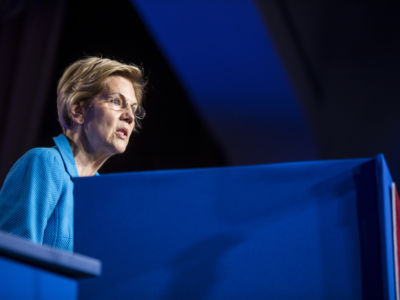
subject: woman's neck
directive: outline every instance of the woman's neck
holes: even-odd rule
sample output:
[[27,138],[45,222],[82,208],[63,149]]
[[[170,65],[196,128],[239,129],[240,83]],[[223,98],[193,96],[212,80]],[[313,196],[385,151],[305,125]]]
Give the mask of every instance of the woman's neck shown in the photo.
[[99,152],[90,148],[87,142],[78,131],[66,130],[65,134],[70,144],[74,157],[79,177],[86,176],[91,176],[95,175],[100,168],[110,156],[105,153]]

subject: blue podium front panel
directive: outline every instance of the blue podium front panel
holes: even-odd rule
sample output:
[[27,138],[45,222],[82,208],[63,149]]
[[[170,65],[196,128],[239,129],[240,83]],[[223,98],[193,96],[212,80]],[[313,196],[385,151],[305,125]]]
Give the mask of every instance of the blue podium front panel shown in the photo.
[[224,168],[128,173],[75,179],[75,223],[76,251],[101,259],[103,263],[102,278],[79,282],[79,296],[85,299],[369,299],[394,299],[393,253],[390,227],[386,228],[388,218],[386,202],[390,205],[389,190],[390,174],[383,168],[384,160],[380,156],[376,159],[366,159],[282,164]]
[[51,300],[55,299],[60,300],[77,300],[77,282],[73,279],[64,277],[38,268],[23,264],[0,256],[0,299],[21,300]]

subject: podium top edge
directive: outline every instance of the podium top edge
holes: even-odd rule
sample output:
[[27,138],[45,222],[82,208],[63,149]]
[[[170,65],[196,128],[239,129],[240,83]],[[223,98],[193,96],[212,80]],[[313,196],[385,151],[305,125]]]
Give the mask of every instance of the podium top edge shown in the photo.
[[[222,170],[242,170],[260,168],[274,168],[294,166],[326,164],[343,163],[347,163],[356,165],[361,164],[383,158],[383,154],[379,154],[375,157],[361,158],[335,159],[324,160],[302,161],[288,162],[284,162],[265,164],[242,165],[230,166],[221,166],[202,168],[192,168],[172,169],[152,170],[134,171],[130,172],[108,173],[101,174],[100,173],[101,177],[107,176],[122,176],[138,174],[145,175],[147,174],[152,175],[160,174],[158,175],[166,174],[177,173],[217,171]],[[88,177],[78,177],[73,179],[79,178],[79,180],[94,177],[93,175]]]
[[0,231],[0,256],[38,268],[47,271],[70,278],[77,279],[99,276],[101,273],[101,263],[99,260],[75,253],[69,252],[43,245],[37,244],[25,239],[13,235],[4,231]]

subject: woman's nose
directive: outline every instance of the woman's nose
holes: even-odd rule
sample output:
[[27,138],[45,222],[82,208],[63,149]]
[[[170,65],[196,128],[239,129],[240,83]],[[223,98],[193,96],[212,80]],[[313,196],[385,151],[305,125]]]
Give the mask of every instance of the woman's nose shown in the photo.
[[128,108],[126,109],[125,109],[121,116],[121,119],[125,121],[129,124],[131,124],[134,120],[134,115],[132,111]]

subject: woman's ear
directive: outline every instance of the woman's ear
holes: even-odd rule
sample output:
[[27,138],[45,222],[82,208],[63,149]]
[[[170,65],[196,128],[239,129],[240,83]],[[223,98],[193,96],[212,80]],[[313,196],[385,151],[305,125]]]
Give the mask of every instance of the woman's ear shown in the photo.
[[82,104],[80,103],[76,104],[74,104],[71,109],[71,119],[76,123],[80,125],[82,125],[84,122],[84,108]]

